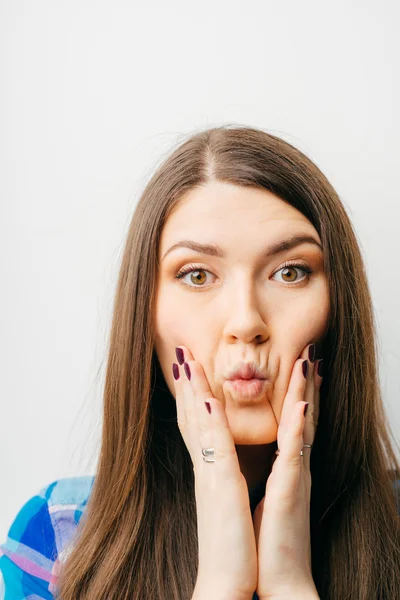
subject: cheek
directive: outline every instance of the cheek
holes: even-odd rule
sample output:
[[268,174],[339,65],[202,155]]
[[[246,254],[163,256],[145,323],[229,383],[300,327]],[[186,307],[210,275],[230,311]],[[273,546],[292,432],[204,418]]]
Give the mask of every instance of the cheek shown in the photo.
[[169,363],[176,360],[175,347],[179,345],[184,345],[191,349],[194,343],[197,348],[200,338],[200,334],[202,327],[195,319],[192,311],[189,313],[187,306],[183,305],[181,301],[177,302],[176,297],[167,291],[159,295],[156,307],[155,318],[155,348],[161,364],[166,365],[170,367]]
[[316,341],[324,336],[328,322],[329,316],[329,312],[322,306],[304,307],[296,305],[295,309],[292,307],[276,316],[273,327],[273,332],[279,335],[279,339],[294,343],[293,345],[310,343],[311,340]]
[[280,372],[284,379],[289,376],[294,362],[300,355],[308,344],[315,341],[317,344],[317,357],[320,357],[321,348],[318,343],[322,343],[326,334],[329,321],[329,299],[328,295],[320,294],[314,299],[309,298],[302,302],[297,302],[293,305],[282,308],[277,314],[274,322],[273,333],[276,337],[274,341],[279,349],[281,365]]
[[180,318],[179,311],[177,310],[174,302],[167,298],[160,298],[157,307],[155,318],[155,327],[156,349],[158,356],[159,354],[160,362],[166,352],[174,351],[174,346],[178,345],[183,343],[184,327],[184,319]]
[[324,281],[324,284],[320,287],[322,288],[320,292],[309,308],[307,317],[308,321],[308,327],[314,340],[321,340],[325,336],[327,328],[329,324],[330,314],[330,303],[329,292],[327,282]]
[[293,338],[319,338],[323,336],[326,330],[329,321],[330,303],[328,290],[327,286],[322,283],[311,293],[295,299],[289,302],[284,302],[276,309],[274,323],[274,328],[279,324],[278,328],[280,332],[285,332],[285,334]]
[[155,349],[165,381],[171,394],[175,395],[172,371],[172,363],[177,361],[175,350],[176,345],[183,344],[184,328],[177,312],[168,300],[162,302],[160,297],[155,314]]

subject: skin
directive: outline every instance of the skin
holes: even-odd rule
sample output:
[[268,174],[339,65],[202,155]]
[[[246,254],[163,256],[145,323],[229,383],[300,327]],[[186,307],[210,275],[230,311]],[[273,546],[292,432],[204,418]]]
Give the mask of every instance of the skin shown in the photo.
[[[249,488],[268,479],[275,455],[278,428],[293,366],[308,344],[316,343],[316,358],[320,357],[320,347],[327,330],[329,315],[329,291],[322,250],[315,245],[306,243],[268,258],[265,253],[269,246],[297,234],[311,235],[321,245],[320,236],[308,219],[300,211],[265,189],[245,188],[226,183],[214,182],[191,191],[183,197],[165,223],[160,240],[155,322],[156,326],[155,347],[165,380],[173,396],[175,392],[171,363],[177,362],[175,347],[182,345],[190,349],[194,359],[202,365],[213,395],[223,403],[236,447],[241,470]],[[269,381],[260,397],[249,399],[231,389],[225,378],[230,370],[240,361],[253,361],[269,373]],[[182,247],[164,255],[172,245],[184,239],[217,245],[224,251],[225,257],[212,256]],[[309,275],[299,267],[281,268],[288,259],[304,263],[314,271]],[[193,271],[179,279],[174,278],[181,268],[193,264]]]

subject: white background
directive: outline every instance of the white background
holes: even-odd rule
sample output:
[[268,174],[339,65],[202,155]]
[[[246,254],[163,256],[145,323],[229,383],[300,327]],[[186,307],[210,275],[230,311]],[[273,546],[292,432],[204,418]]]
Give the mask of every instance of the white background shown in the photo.
[[134,207],[154,168],[178,140],[201,128],[229,123],[260,127],[298,146],[316,162],[337,190],[353,222],[366,263],[378,328],[380,372],[386,410],[396,437],[400,442],[399,373],[400,369],[398,299],[400,291],[397,258],[400,254],[399,199],[399,4],[396,0],[276,1],[167,1],[1,0],[0,9],[1,78],[0,83],[0,304],[1,333],[0,394],[0,540],[5,539],[9,526],[24,502],[46,485],[60,477],[93,473],[99,444],[106,344],[120,256]]

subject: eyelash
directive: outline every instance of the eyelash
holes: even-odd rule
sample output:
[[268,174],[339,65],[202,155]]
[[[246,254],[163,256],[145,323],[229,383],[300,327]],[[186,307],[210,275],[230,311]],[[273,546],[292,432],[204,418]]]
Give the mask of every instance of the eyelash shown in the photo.
[[[292,286],[296,287],[311,275],[313,271],[307,264],[303,263],[299,263],[295,261],[288,261],[277,270],[273,275],[274,275],[285,268],[290,267],[295,267],[299,268],[304,271],[307,275],[307,277],[303,278],[300,282],[288,283],[287,286]],[[181,280],[185,275],[194,271],[200,271],[202,270],[209,273],[213,273],[212,272],[197,265],[198,266],[191,264],[179,270],[179,271],[175,276],[175,278]],[[204,288],[208,286],[192,286],[180,281],[181,284],[191,288],[198,289]]]

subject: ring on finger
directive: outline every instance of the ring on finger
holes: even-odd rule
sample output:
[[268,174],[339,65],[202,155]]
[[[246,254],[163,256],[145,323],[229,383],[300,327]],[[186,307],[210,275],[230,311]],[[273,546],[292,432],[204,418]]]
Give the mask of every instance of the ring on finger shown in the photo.
[[[304,443],[303,448],[312,448],[312,444],[305,444]],[[304,449],[301,449],[300,454],[300,456],[303,456],[304,455],[303,450]],[[279,455],[280,451],[278,448],[275,453],[277,455]]]
[[213,459],[206,458],[209,456],[214,456],[215,452],[214,453],[214,448],[203,448],[202,451],[203,457],[203,461],[209,463],[214,463],[216,459],[212,458]]

